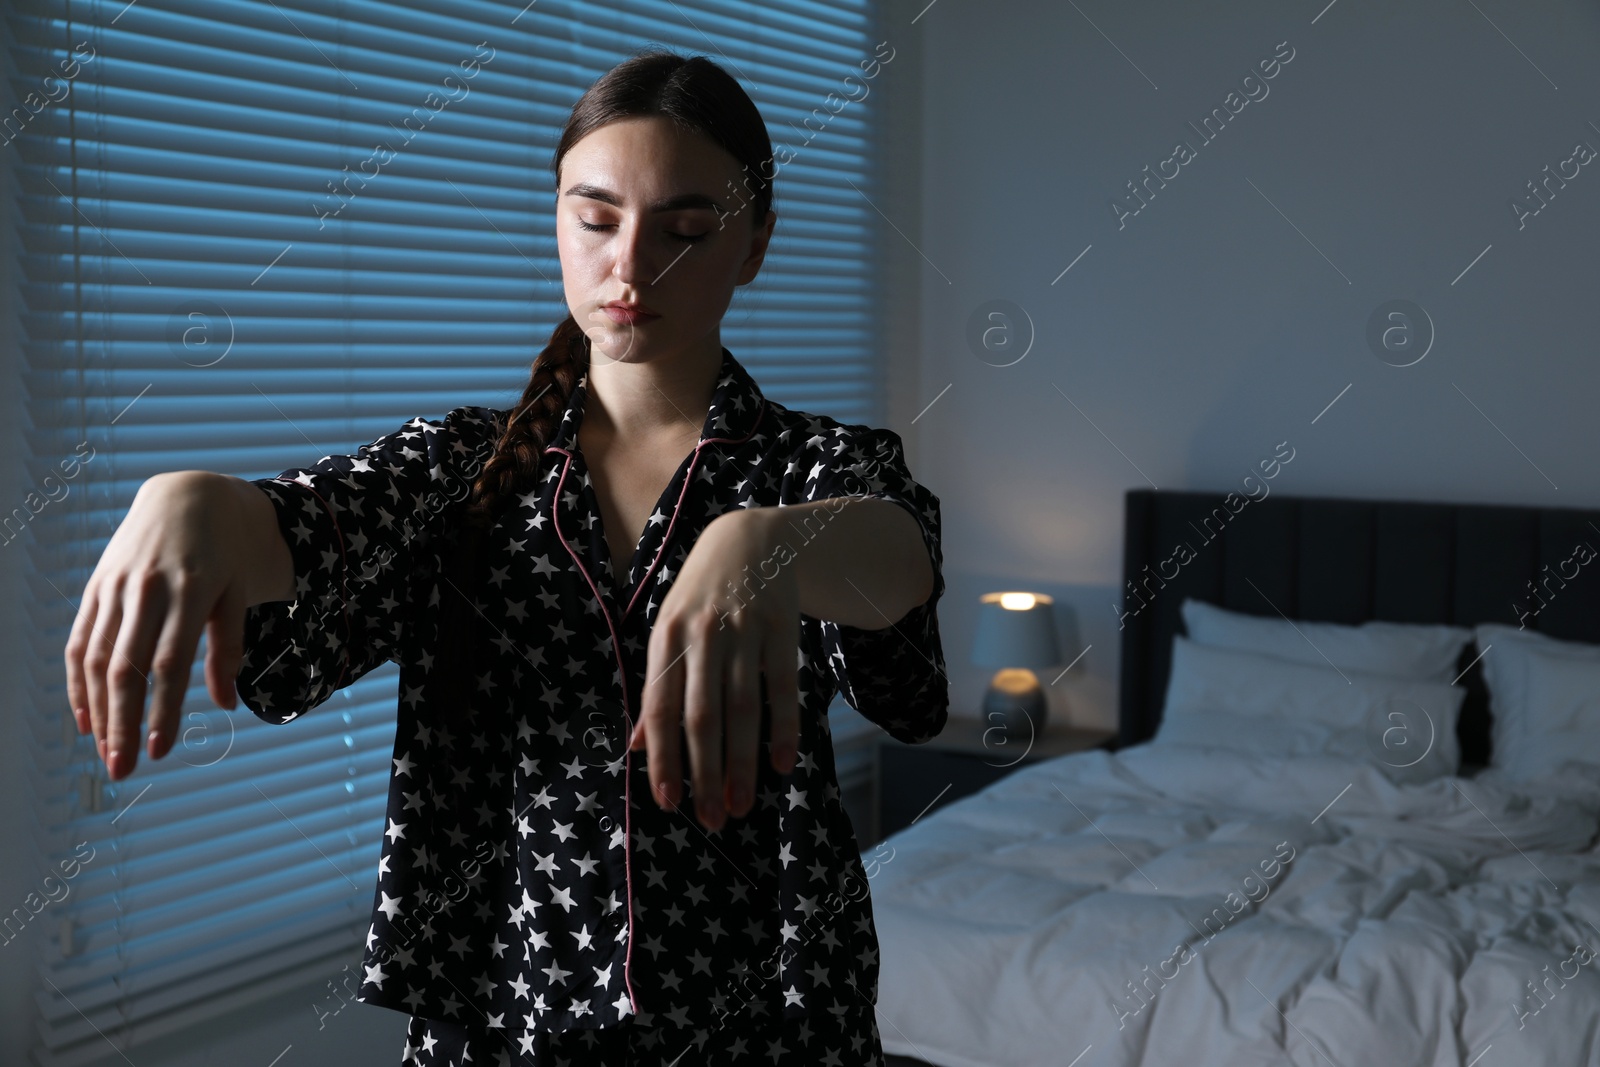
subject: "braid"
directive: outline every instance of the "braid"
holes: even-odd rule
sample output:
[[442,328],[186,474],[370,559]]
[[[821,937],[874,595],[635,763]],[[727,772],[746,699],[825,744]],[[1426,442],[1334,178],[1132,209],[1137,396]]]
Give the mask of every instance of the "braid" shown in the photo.
[[527,490],[538,475],[544,447],[588,363],[587,339],[570,312],[554,330],[548,344],[535,360],[523,396],[512,411],[491,456],[475,480],[466,506],[465,520],[469,527],[486,531],[504,501]]
[[587,338],[570,312],[555,329],[543,351],[535,358],[525,392],[510,413],[492,454],[478,475],[467,498],[455,548],[442,563],[437,674],[443,677],[442,690],[453,708],[464,712],[471,697],[471,658],[483,620],[475,605],[481,548],[487,533],[507,502],[537,486],[545,446],[589,362]]

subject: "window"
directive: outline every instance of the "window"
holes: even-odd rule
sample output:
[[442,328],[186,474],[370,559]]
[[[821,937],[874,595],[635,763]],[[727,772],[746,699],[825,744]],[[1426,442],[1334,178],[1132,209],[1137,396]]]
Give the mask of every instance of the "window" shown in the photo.
[[214,708],[203,686],[203,644],[173,753],[114,784],[67,714],[61,655],[84,583],[142,481],[161,471],[201,468],[254,478],[366,443],[416,415],[439,416],[458,403],[513,404],[562,309],[548,159],[571,103],[598,75],[646,43],[710,56],[739,78],[793,158],[778,174],[779,227],[760,278],[737,292],[722,337],[776,401],[857,423],[881,421],[877,185],[873,101],[862,78],[884,60],[867,0],[632,0],[628,3],[308,0],[13,0],[7,7],[9,86],[0,144],[16,167],[13,225],[21,235],[15,365],[31,411],[29,500],[0,518],[5,550],[25,556],[37,669],[27,697],[45,864],[71,892],[1,917],[6,941],[41,923],[39,1062],[78,1064],[274,993],[353,969],[368,925],[393,738],[396,672],[390,665],[340,692],[318,714],[281,728]]

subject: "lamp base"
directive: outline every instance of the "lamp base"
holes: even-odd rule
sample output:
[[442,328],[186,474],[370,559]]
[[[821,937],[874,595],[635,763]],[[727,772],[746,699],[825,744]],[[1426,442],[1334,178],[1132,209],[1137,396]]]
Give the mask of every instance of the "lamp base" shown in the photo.
[[998,671],[985,693],[982,703],[982,716],[987,728],[1001,730],[1006,742],[1015,742],[1026,748],[1046,729],[1048,704],[1042,687],[1032,671],[1024,668],[1009,668]]

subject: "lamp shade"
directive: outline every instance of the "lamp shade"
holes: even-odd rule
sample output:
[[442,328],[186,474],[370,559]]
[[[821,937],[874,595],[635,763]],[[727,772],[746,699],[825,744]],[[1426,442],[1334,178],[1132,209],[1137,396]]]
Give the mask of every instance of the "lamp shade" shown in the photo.
[[1062,662],[1052,600],[1046,595],[1021,592],[987,593],[981,599],[972,661],[979,666],[999,668],[1028,668],[1045,667]]

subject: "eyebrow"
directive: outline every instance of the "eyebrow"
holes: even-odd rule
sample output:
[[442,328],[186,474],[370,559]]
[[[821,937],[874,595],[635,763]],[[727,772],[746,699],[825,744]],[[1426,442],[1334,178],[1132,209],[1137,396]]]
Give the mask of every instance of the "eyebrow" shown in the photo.
[[[685,193],[657,201],[649,205],[649,210],[654,213],[697,208],[710,209],[726,215],[726,210],[721,203],[710,197],[699,193]],[[563,195],[592,198],[616,206],[621,206],[620,198],[615,194],[599,186],[589,183],[578,183],[568,188]]]

